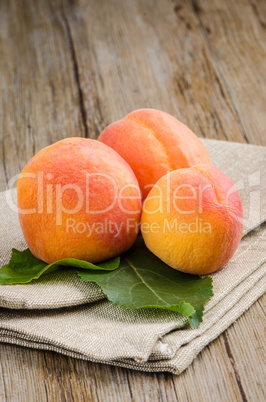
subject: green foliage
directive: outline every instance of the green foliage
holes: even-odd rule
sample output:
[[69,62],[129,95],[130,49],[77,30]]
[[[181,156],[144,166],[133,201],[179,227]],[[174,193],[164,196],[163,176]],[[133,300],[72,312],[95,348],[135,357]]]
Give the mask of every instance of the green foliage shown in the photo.
[[120,266],[115,270],[111,272],[89,271],[80,270],[76,273],[85,281],[90,282],[96,282],[101,288],[109,300],[119,307],[130,309],[149,308],[157,308],[175,311],[187,317],[192,327],[197,328],[201,322],[205,303],[210,299],[213,294],[212,287],[212,279],[208,276],[201,279],[200,277],[179,272],[173,269],[152,254],[146,247],[142,239],[138,239],[134,245],[128,252],[121,256]]
[[35,258],[28,249],[21,252],[14,249],[9,263],[0,269],[0,284],[9,284],[28,283],[44,274],[49,273],[63,267],[73,267],[81,279],[86,282],[94,282],[98,284],[111,302],[120,307],[128,309],[157,308],[175,311],[187,317],[190,324],[193,328],[197,328],[202,320],[205,303],[213,296],[212,279],[208,276],[202,278],[177,271],[168,266],[150,252],[146,247],[143,240],[139,238],[130,250],[121,256],[95,265],[88,262],[74,259],[64,259],[49,265]]
[[0,284],[11,284],[26,283],[30,282],[34,279],[38,279],[42,275],[57,270],[63,266],[76,268],[86,270],[115,270],[119,265],[120,261],[119,257],[102,262],[96,265],[88,262],[74,259],[63,259],[49,265],[33,256],[29,249],[27,249],[21,252],[15,249],[12,249],[12,255],[9,263],[0,269]]

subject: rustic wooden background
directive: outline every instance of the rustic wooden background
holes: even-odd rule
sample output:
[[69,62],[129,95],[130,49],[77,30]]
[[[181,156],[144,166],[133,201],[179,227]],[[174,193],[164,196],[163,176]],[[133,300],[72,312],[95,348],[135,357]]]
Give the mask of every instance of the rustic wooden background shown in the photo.
[[[96,138],[106,125],[133,110],[142,107],[160,108],[176,116],[200,136],[204,137],[266,145],[266,89],[265,62],[266,1],[261,0],[26,0],[0,0],[0,190],[5,190],[10,178],[19,172],[30,158],[43,147],[67,136],[82,136]],[[125,401],[129,400],[142,401],[265,401],[263,385],[263,329],[264,323],[263,302],[262,298],[222,335],[206,348],[188,369],[178,377],[167,374],[148,374],[76,360],[50,352],[31,350],[4,344],[0,345],[0,401]]]

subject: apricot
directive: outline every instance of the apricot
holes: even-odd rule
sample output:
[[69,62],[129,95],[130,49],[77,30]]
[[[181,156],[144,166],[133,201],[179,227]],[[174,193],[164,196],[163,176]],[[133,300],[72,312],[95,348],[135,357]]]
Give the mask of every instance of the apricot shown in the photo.
[[137,237],[141,212],[141,200],[140,191],[137,180],[132,170],[119,154],[106,145],[96,140],[80,138],[67,138],[43,149],[32,158],[20,174],[17,185],[18,210],[20,223],[26,242],[33,255],[47,263],[51,263],[64,258],[74,258],[95,263],[117,256],[129,249]]
[[141,221],[141,230],[146,245],[150,251],[174,269],[188,273],[202,275],[214,272],[222,267],[231,259],[239,244],[243,231],[243,211],[240,197],[232,181],[217,168],[209,164],[200,164],[191,168],[182,169],[173,171],[162,177],[151,190],[144,203]]
[[162,111],[151,109],[141,109],[132,112],[122,119],[113,123],[106,127],[99,137],[98,140],[113,148],[125,159],[132,168],[138,180],[144,200],[154,184],[163,176],[170,171],[182,168],[187,168],[200,163],[211,163],[208,153],[201,141],[189,128],[172,116]]

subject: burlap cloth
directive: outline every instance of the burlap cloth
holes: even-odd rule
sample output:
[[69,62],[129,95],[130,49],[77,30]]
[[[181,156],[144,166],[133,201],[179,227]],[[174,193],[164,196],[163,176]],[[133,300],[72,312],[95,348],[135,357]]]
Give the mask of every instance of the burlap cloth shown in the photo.
[[[235,183],[243,201],[245,220],[244,236],[236,253],[228,265],[213,275],[214,296],[206,305],[203,322],[198,329],[191,329],[187,324],[187,320],[178,313],[148,309],[129,311],[116,307],[106,300],[97,285],[83,282],[73,271],[55,272],[27,285],[0,286],[0,341],[7,342],[33,348],[51,350],[81,359],[111,364],[146,371],[166,371],[178,374],[187,368],[200,351],[228,327],[265,292],[266,244],[266,204],[266,148],[219,141],[205,140],[204,142],[210,154],[213,164],[225,172]],[[26,245],[21,232],[16,212],[10,208],[11,197],[15,197],[14,191],[0,193],[0,266],[9,260],[12,246],[18,249],[25,249]]]

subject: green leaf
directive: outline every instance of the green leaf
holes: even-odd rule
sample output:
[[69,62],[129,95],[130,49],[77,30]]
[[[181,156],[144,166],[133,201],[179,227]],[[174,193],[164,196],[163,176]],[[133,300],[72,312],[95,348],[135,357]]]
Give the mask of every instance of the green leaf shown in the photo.
[[49,265],[33,256],[29,249],[21,252],[13,249],[9,264],[0,269],[0,284],[8,284],[27,283],[39,278],[43,274],[49,273],[58,269],[63,266],[76,268],[79,276],[86,282],[94,282],[99,285],[109,300],[119,307],[130,309],[151,308],[159,308],[177,312],[187,317],[191,327],[197,328],[202,321],[204,306],[213,294],[212,287],[212,279],[207,276],[203,278],[196,276],[182,273],[171,268],[151,253],[146,247],[142,239],[138,238],[132,248],[120,258],[118,257],[95,265],[88,262],[74,259],[64,259]]
[[12,255],[9,264],[4,266],[0,270],[0,284],[11,284],[26,283],[30,282],[34,279],[38,279],[42,275],[57,270],[62,266],[77,268],[85,270],[109,270],[107,271],[114,270],[120,265],[120,258],[118,257],[102,262],[96,265],[85,261],[74,259],[63,259],[49,265],[33,256],[29,249],[22,251],[22,252],[12,248]]
[[111,272],[83,270],[76,271],[83,281],[90,282],[96,282],[101,288],[109,300],[119,307],[130,309],[149,308],[157,308],[175,311],[187,317],[190,324],[193,328],[197,328],[202,320],[205,303],[210,299],[213,294],[212,285],[212,279],[208,276],[202,278],[177,271],[168,266],[150,252],[146,247],[142,239],[140,237],[131,249],[121,257],[120,265],[116,270]]

